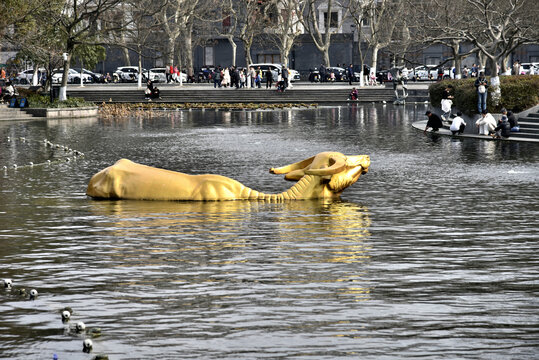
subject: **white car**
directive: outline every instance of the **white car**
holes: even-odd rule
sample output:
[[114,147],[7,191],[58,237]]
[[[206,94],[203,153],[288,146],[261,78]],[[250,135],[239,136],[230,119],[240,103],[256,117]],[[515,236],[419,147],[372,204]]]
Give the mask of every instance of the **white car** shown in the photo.
[[[138,66],[123,66],[117,68],[115,72],[120,82],[138,82]],[[147,69],[142,68],[142,81],[147,81],[148,77],[153,81],[159,81],[159,75],[151,71],[145,70]]]
[[[273,80],[276,81],[277,77],[282,71],[282,65],[280,64],[266,63],[259,63],[255,64],[250,64],[249,66],[249,70],[252,66],[256,71],[260,66],[260,68],[263,72],[262,81],[265,81],[265,72],[269,70],[271,70],[273,75]],[[290,74],[290,82],[294,82],[295,81],[300,80],[300,75],[298,71],[289,68]]]
[[523,75],[529,74],[531,69],[533,68],[534,70],[534,74],[537,75],[539,74],[539,63],[521,63],[521,65],[520,74]]
[[[166,77],[167,69],[163,67],[164,68],[154,68],[150,69],[150,72],[156,74],[157,76],[156,80],[152,80],[156,82],[166,83]],[[182,82],[187,82],[187,74],[182,72],[180,72],[180,74]],[[179,78],[175,81],[179,82]]]
[[[67,82],[70,83],[74,84],[78,84],[80,83],[81,75],[80,73],[70,68],[68,71],[68,78]],[[63,69],[54,69],[53,72],[52,78],[52,82],[56,84],[60,84],[62,82],[63,74]],[[92,78],[90,75],[82,73],[82,79],[84,84],[90,83],[92,82]]]
[[[16,77],[15,76],[15,81],[19,83],[20,84],[31,84],[32,82],[34,70],[33,69],[29,69],[18,73]],[[38,78],[40,78],[42,74],[46,72],[45,69],[41,68],[39,69],[38,70]]]
[[[436,80],[438,75],[437,70],[435,65],[422,65],[413,69],[413,74],[411,73],[408,74],[408,77],[411,78],[415,75],[416,79],[419,80],[427,80],[432,79]],[[429,75],[430,73],[430,77],[429,79]]]

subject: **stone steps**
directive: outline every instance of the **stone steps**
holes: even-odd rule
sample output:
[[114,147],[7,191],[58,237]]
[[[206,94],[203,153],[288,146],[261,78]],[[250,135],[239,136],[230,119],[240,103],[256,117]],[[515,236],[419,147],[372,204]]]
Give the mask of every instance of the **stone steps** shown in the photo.
[[520,127],[520,131],[518,133],[514,133],[514,137],[539,139],[539,111],[536,112],[527,114],[527,115],[518,118],[518,122]]
[[34,118],[34,116],[25,112],[24,109],[16,108],[11,108],[6,104],[0,104],[0,121],[23,120],[25,120]]
[[[281,93],[274,90],[260,89],[207,89],[203,90],[177,89],[169,89],[165,88],[160,90],[162,99],[154,102],[175,103],[300,103],[346,103],[350,90],[346,89],[289,89]],[[146,102],[144,91],[140,89],[114,90],[103,90],[99,91],[93,90],[68,89],[68,97],[81,97],[88,101],[97,103],[106,102]],[[393,89],[379,88],[377,89],[359,89],[359,102],[379,102],[383,101],[391,102],[395,99]],[[406,101],[413,102],[422,102],[428,100],[428,91],[413,90]]]

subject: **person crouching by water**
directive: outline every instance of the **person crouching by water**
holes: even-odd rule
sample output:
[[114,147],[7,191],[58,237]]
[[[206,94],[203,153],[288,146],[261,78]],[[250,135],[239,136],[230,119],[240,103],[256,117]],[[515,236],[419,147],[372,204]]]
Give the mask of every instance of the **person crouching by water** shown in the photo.
[[[498,126],[494,129],[495,133],[493,136],[498,139],[507,138],[511,135],[511,126],[508,120],[508,117],[504,114],[498,123]],[[503,112],[506,109],[502,109],[502,114]],[[505,113],[507,113],[506,110]]]
[[352,90],[349,95],[348,100],[358,100],[358,92],[356,88],[354,87],[353,86]]
[[153,86],[153,82],[150,80],[148,80],[147,84],[147,88],[145,91],[145,97],[150,101],[152,101],[152,99],[161,99],[160,94],[160,90],[156,87]]
[[454,117],[450,127],[450,131],[451,131],[453,135],[459,134],[463,133],[466,126],[466,123],[462,117],[462,112],[458,111],[456,117]]
[[488,135],[493,132],[496,127],[497,126],[496,121],[492,115],[491,115],[486,109],[481,112],[481,118],[480,118],[476,121],[476,125],[479,129],[479,134],[486,135]]
[[428,120],[424,131],[425,134],[428,128],[432,128],[432,131],[435,132],[439,130],[443,125],[441,120],[439,116],[435,114],[434,114],[430,111],[428,111],[424,114],[428,116]]

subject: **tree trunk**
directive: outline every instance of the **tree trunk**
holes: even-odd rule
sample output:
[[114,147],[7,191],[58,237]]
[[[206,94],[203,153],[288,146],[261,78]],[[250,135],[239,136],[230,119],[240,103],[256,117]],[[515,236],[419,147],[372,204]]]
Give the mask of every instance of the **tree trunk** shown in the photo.
[[167,58],[167,64],[166,62],[165,66],[173,66],[174,64],[175,43],[175,39],[171,38],[173,37],[169,37],[168,41]]
[[488,65],[491,70],[490,86],[492,90],[491,93],[492,101],[493,105],[497,107],[499,105],[501,97],[501,92],[500,81],[498,71],[498,57],[488,58]]
[[68,75],[70,66],[71,54],[70,52],[67,52],[67,60],[64,61],[63,68],[63,72],[61,85],[59,91],[59,101],[66,101],[67,99],[67,91]]
[[130,58],[129,54],[129,50],[125,47],[123,47],[123,52],[124,62],[126,66],[131,66]]
[[32,84],[33,86],[37,86],[38,84],[38,68],[37,64],[34,64],[33,73]]
[[[455,79],[460,79],[461,77],[461,57],[459,52],[460,48],[460,44],[457,42],[453,42],[452,46],[452,50],[454,59],[455,73]],[[451,74],[451,70],[450,70],[450,76]]]
[[83,61],[81,58],[81,62],[80,77],[80,87],[83,87],[84,86],[83,81]]
[[235,67],[236,65],[236,60],[237,46],[235,42],[234,41],[234,36],[232,35],[228,36],[227,35],[227,39],[230,44],[232,48],[232,60],[231,65]]
[[376,74],[377,60],[378,55],[379,47],[380,46],[376,45],[372,48],[371,63],[371,67],[370,72],[372,75],[373,71],[375,75]]
[[330,63],[329,51],[329,47],[325,47],[323,53],[324,59],[324,63],[326,67],[330,67],[331,66]]
[[138,72],[138,77],[137,81],[138,87],[140,90],[142,87],[142,76],[143,78],[142,69],[142,56],[140,52],[140,49],[137,50],[139,50],[138,61],[138,68],[139,74]]
[[248,44],[244,43],[244,49],[246,64],[247,69],[249,65],[253,63],[251,55],[251,44]]
[[191,28],[188,28],[186,34],[185,33],[183,37],[184,43],[184,56],[185,62],[184,66],[186,66],[187,70],[187,74],[188,76],[192,76],[194,72],[193,67],[192,41],[192,35]]

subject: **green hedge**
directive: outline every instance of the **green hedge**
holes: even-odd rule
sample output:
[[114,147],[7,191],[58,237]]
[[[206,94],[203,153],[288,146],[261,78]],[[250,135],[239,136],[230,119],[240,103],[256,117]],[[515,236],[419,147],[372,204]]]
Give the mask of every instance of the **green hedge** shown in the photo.
[[[499,112],[502,107],[515,112],[519,112],[539,104],[539,75],[522,75],[520,76],[500,76],[501,95],[500,104],[496,107],[492,102],[492,87],[488,87],[487,108],[489,112]],[[440,107],[442,93],[446,86],[452,87],[451,93],[454,97],[453,102],[454,107],[469,115],[477,114],[477,95],[475,85],[474,87],[475,78],[471,79],[446,80],[430,85],[429,90],[430,103],[434,106]]]
[[27,97],[29,107],[34,108],[67,108],[80,107],[95,106],[95,104],[90,102],[86,102],[83,98],[69,98],[64,101],[59,101],[56,98],[51,104],[49,93],[36,92],[36,91],[26,88],[17,88],[20,97]]

